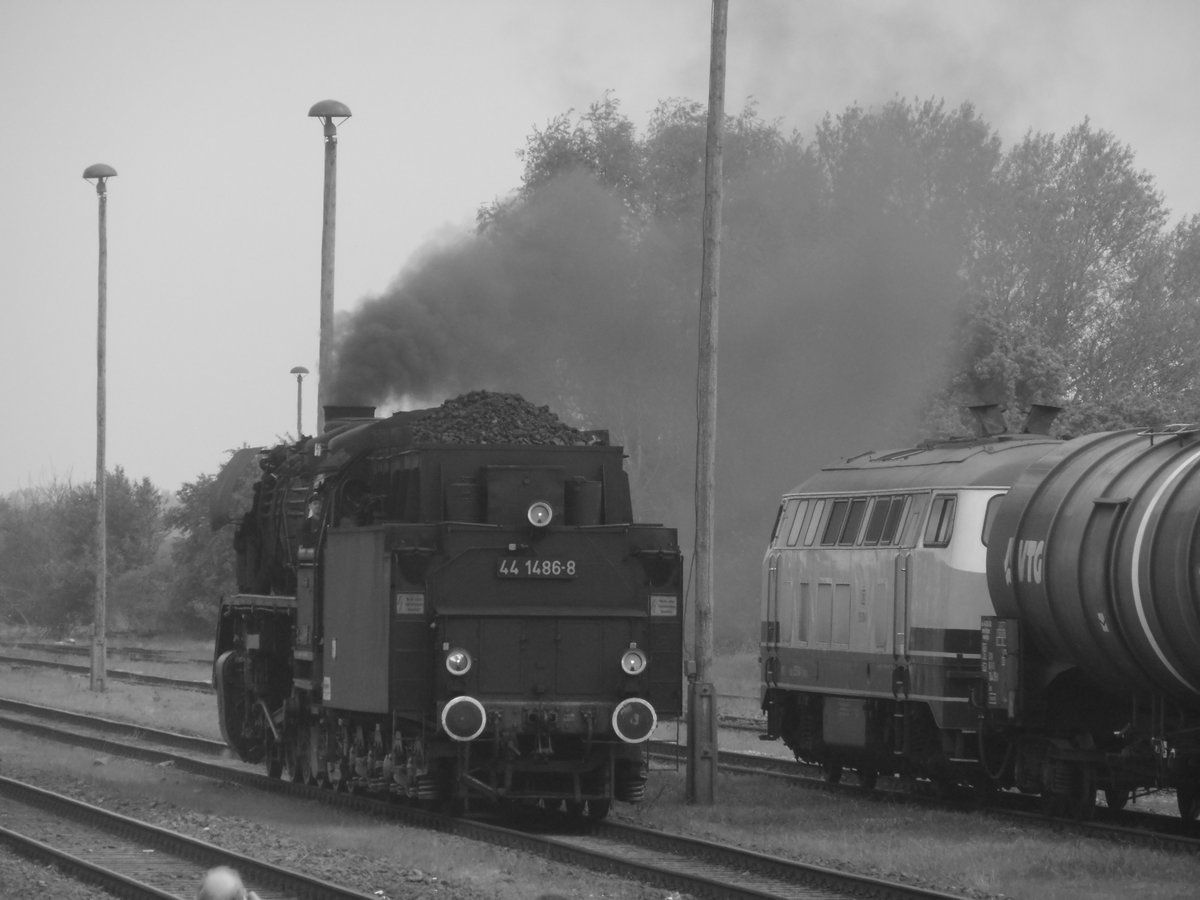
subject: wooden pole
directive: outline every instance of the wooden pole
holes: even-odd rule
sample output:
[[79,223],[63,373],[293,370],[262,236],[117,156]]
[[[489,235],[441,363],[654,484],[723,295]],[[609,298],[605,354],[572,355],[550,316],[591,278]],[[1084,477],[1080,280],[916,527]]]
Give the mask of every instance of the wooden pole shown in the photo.
[[107,567],[106,500],[106,340],[107,294],[106,176],[97,177],[99,218],[98,311],[97,346],[96,483],[97,501],[95,594],[90,679],[90,689],[99,692],[106,691],[106,581]]
[[713,553],[717,399],[717,364],[721,219],[722,205],[722,136],[724,117],[725,54],[728,11],[728,0],[713,0],[712,13],[711,54],[703,222],[703,246],[700,294],[700,322],[697,411],[696,534],[695,560],[696,564],[695,676],[690,685],[688,729],[688,801],[711,806],[715,801],[717,743],[715,692],[712,682],[713,628]]

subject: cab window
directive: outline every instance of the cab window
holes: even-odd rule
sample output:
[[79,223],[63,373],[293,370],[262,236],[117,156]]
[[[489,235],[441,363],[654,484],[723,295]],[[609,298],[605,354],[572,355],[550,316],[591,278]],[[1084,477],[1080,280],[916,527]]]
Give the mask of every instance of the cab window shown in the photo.
[[986,509],[981,536],[981,540],[984,546],[988,546],[991,531],[1001,504],[1006,495],[996,495],[989,499]]
[[840,545],[847,546],[855,544],[859,534],[868,503],[866,498],[858,498],[850,501],[849,511],[837,542]]
[[822,499],[814,502],[812,511],[809,517],[808,523],[804,532],[803,544],[806,546],[812,546],[818,528],[823,517],[823,513],[826,505],[826,500]]
[[796,508],[797,501],[793,500],[788,500],[782,504],[777,514],[777,519],[774,531],[772,537],[772,544],[778,544],[789,527]]
[[821,540],[821,545],[831,545],[839,541],[843,528],[846,523],[850,503],[848,499],[835,499],[833,503]]
[[787,546],[795,546],[799,537],[809,502],[808,500],[802,500],[799,503],[787,537]]
[[930,511],[924,534],[923,542],[925,546],[939,547],[948,545],[952,535],[955,507],[955,495],[935,495],[930,506]]

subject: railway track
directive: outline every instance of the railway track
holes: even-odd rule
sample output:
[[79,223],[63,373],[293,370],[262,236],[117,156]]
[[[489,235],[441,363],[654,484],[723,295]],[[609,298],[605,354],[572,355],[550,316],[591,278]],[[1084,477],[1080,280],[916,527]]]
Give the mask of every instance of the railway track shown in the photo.
[[[167,763],[192,774],[303,798],[413,826],[438,830],[461,837],[517,849],[567,864],[645,882],[698,897],[737,898],[824,898],[828,900],[856,897],[948,900],[958,895],[792,861],[680,835],[673,835],[615,822],[596,823],[537,810],[501,823],[489,818],[452,817],[365,797],[336,793],[309,785],[270,779],[249,766],[213,758],[225,749],[217,742],[127,726],[123,740],[82,731],[119,732],[123,724],[105,720],[89,724],[88,717],[3,701],[0,705],[11,714],[0,717],[0,727],[159,764]],[[65,727],[54,727],[31,719],[44,716],[60,717]],[[174,745],[188,745],[186,754],[170,747],[152,746],[164,737]]]
[[54,866],[80,880],[126,898],[191,898],[205,871],[215,866],[229,866],[239,872],[247,886],[262,895],[287,900],[318,897],[333,900],[363,900],[371,896],[283,867],[271,865],[205,842],[0,775],[0,841],[26,857]]
[[[1001,812],[1024,821],[1048,823],[1053,827],[1070,827],[1094,837],[1149,846],[1163,846],[1190,852],[1200,852],[1197,826],[1182,822],[1173,812],[1162,814],[1133,807],[1118,812],[1101,808],[1102,821],[1082,822],[1045,816],[1038,810],[1036,798],[1002,791],[988,798],[986,805],[995,812]],[[718,766],[723,771],[783,778],[801,786],[836,792],[860,793],[864,790],[851,776],[851,782],[831,783],[818,768],[802,766],[789,756],[719,750]],[[976,797],[947,797],[930,785],[909,783],[894,779],[881,781],[874,790],[900,802],[925,804],[939,808],[978,809],[985,805]],[[110,669],[109,678],[187,690],[211,692],[211,683],[195,679],[183,679]],[[721,730],[732,733],[763,733],[763,723],[756,717],[730,714],[719,716]],[[677,768],[684,764],[685,746],[677,742],[652,742],[651,748],[664,766]],[[89,669],[55,660],[44,660],[0,655],[0,663],[58,668],[85,673]],[[214,747],[224,750],[224,744],[211,742]],[[734,701],[744,701],[748,698],[728,697]],[[152,655],[151,650],[139,650],[143,654]]]
[[[175,678],[125,670],[106,668],[107,677],[116,681],[156,685],[194,691],[213,692],[211,680]],[[0,653],[0,663],[6,664],[16,667],[49,668],[80,674],[90,674],[90,665],[74,664],[55,659],[41,659],[24,656],[14,656]]]

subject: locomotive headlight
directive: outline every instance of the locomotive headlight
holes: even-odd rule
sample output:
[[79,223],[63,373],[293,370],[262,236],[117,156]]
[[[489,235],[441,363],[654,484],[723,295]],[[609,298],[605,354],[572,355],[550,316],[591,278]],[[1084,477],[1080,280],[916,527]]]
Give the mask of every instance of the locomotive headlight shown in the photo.
[[635,647],[631,647],[622,654],[621,665],[623,672],[628,675],[639,675],[646,669],[648,660],[646,654],[641,650]]
[[473,659],[467,650],[460,648],[454,648],[448,652],[445,658],[445,665],[447,670],[451,675],[460,676],[464,675],[469,672],[473,664]]
[[442,728],[451,739],[462,742],[473,741],[483,733],[487,723],[486,711],[482,704],[474,697],[460,696],[451,699],[444,707],[440,717]]
[[657,726],[657,717],[653,706],[641,698],[626,698],[616,707],[612,715],[611,723],[614,731],[622,741],[632,744],[641,743],[649,738]]
[[553,511],[549,503],[542,501],[536,501],[529,508],[527,512],[528,521],[535,527],[541,528],[549,525],[553,517]]

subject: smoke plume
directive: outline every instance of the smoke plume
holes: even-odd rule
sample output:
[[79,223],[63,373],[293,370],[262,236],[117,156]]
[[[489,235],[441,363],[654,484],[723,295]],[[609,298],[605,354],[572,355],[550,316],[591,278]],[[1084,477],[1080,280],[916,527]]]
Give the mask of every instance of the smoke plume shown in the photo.
[[[641,518],[677,526],[689,551],[693,521],[700,220],[646,225],[583,172],[560,176],[511,209],[485,232],[429,250],[388,289],[339,322],[334,401],[419,408],[473,389],[513,392],[551,408],[571,425],[608,429],[629,454],[635,507]],[[716,513],[717,639],[738,640],[756,610],[761,557],[781,493],[836,457],[911,438],[914,407],[940,364],[957,293],[956,260],[931,239],[871,218],[824,233],[786,201],[805,190],[749,174],[728,188],[720,292]]]

